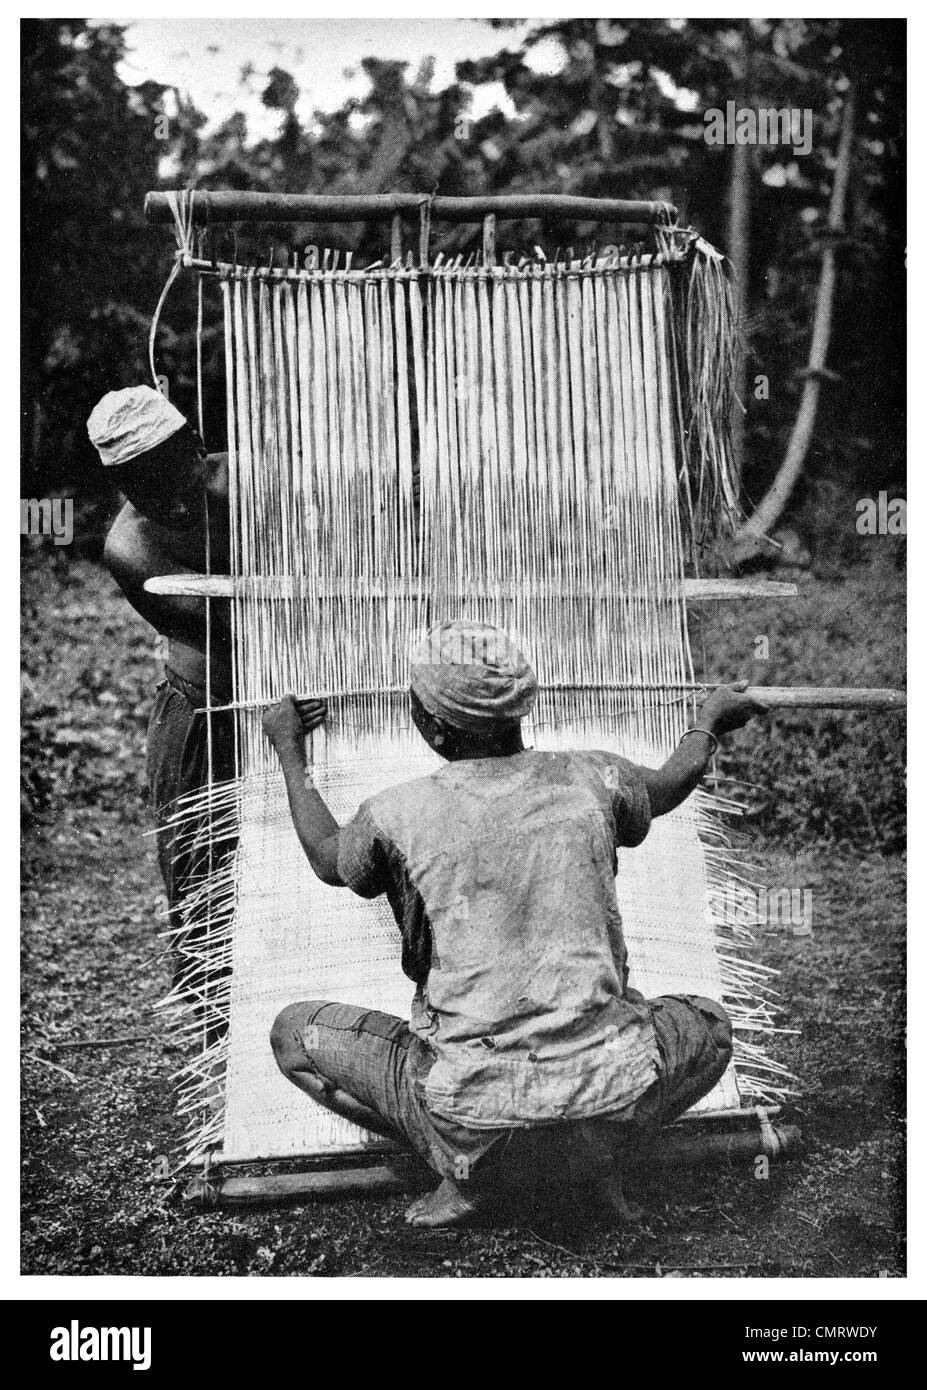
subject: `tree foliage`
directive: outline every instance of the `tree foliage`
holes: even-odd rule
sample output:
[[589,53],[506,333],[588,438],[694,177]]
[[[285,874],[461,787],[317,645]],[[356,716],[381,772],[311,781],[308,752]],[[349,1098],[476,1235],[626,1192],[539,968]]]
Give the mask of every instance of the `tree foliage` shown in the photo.
[[164,89],[152,83],[130,88],[117,77],[116,66],[125,51],[119,27],[63,19],[24,21],[22,73],[22,340],[24,486],[38,487],[65,477],[85,477],[90,458],[84,425],[89,408],[104,390],[132,383],[143,376],[147,326],[164,247],[152,238],[142,219],[143,189],[157,182],[159,157],[165,148],[156,138],[156,117],[163,113]]
[[[516,25],[498,20],[499,49],[492,57],[459,63],[454,83],[438,90],[433,67],[363,57],[367,90],[333,111],[299,119],[297,81],[282,67],[241,73],[242,89],[258,79],[264,105],[280,117],[272,138],[253,139],[240,110],[210,126],[185,95],[150,82],[129,88],[116,72],[125,40],[118,25],[53,19],[24,21],[23,104],[24,460],[34,491],[63,480],[85,491],[99,478],[84,432],[85,417],[101,391],[146,378],[148,320],[173,252],[162,232],[143,226],[142,203],[147,188],[175,186],[354,193],[399,190],[460,194],[487,191],[566,191],[591,195],[667,199],[711,241],[725,249],[733,147],[706,144],[703,113],[748,92],[754,105],[811,109],[813,146],[803,157],[784,146],[751,150],[749,299],[744,311],[748,345],[744,486],[747,497],[759,497],[780,462],[801,393],[843,95],[852,78],[858,104],[850,212],[839,245],[839,277],[829,368],[805,479],[793,506],[815,518],[814,500],[837,482],[863,490],[897,486],[903,475],[904,409],[903,24],[892,20],[549,19]],[[362,265],[389,252],[388,225],[329,227],[308,225],[212,230],[203,243],[204,255],[284,260],[311,244],[352,250]],[[168,302],[158,355],[182,409],[192,410],[192,298],[181,283]],[[501,247],[583,247],[619,236],[619,228],[537,223],[500,227]],[[221,343],[215,305],[208,304],[206,338],[208,443],[219,446],[224,428]],[[434,248],[469,254],[479,247],[478,227],[435,228]],[[477,117],[477,98],[497,82],[506,99]],[[769,377],[769,400],[753,397],[754,378]],[[155,120],[167,115],[169,139],[158,140]],[[406,248],[417,247],[416,228],[408,226]],[[750,54],[748,77],[741,71],[745,44]]]

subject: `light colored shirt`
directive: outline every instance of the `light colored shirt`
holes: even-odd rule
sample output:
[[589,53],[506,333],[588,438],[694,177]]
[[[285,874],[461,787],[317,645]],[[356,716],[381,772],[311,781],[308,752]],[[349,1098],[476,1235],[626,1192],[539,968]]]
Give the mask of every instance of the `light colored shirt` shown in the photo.
[[643,1094],[657,1076],[658,1050],[648,1007],[641,998],[626,995],[627,957],[615,891],[616,846],[638,846],[650,828],[649,796],[638,768],[610,752],[522,752],[511,756],[451,762],[431,774],[370,797],[339,835],[339,871],[348,886],[364,897],[387,893],[403,935],[403,969],[418,984],[410,1026],[436,1057],[424,1090],[427,1107],[470,1128],[513,1127],[587,1118],[619,1111]]

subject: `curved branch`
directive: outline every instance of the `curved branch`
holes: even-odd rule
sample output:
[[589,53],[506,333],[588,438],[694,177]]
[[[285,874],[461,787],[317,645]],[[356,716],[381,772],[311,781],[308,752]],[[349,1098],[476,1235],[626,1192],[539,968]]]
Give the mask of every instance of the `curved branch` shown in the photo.
[[812,337],[802,396],[784,459],[769,490],[735,537],[733,559],[739,563],[755,558],[762,550],[765,539],[781,515],[802,471],[811,441],[822,382],[827,376],[826,361],[831,331],[837,274],[835,239],[843,230],[855,121],[855,90],[849,86],[844,103],[836,166],[827,219],[828,238],[823,249],[821,274],[817,293]]

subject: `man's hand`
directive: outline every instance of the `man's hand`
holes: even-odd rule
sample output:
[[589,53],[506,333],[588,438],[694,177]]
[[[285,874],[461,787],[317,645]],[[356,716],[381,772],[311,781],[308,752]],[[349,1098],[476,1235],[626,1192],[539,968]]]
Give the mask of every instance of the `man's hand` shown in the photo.
[[327,713],[327,703],[323,700],[309,700],[297,701],[292,695],[286,695],[275,705],[267,708],[262,717],[262,726],[272,746],[279,752],[285,749],[302,748],[307,733],[323,724]]
[[266,709],[262,717],[263,730],[279,755],[295,831],[313,870],[321,881],[331,886],[345,886],[338,869],[339,827],[330,810],[307,776],[305,734],[324,723],[327,707],[325,700],[297,700],[288,694],[275,705]]
[[721,686],[711,692],[700,709],[697,723],[699,727],[711,730],[717,736],[721,736],[744,726],[751,718],[766,713],[765,706],[745,693],[749,682],[744,680],[728,686]]
[[652,816],[662,816],[680,805],[699,783],[707,767],[713,746],[706,733],[718,737],[743,726],[751,718],[766,711],[764,705],[744,693],[749,682],[743,681],[713,690],[702,706],[691,737],[685,737],[660,769],[639,768],[649,794]]

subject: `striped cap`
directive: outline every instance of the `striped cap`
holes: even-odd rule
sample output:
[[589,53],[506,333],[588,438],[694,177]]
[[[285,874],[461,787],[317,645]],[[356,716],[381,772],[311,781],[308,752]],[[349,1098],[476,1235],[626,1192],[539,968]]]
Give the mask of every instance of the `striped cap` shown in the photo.
[[490,625],[466,620],[440,622],[431,628],[413,651],[410,661],[411,689],[428,713],[468,732],[485,732],[500,722],[520,720],[530,712],[537,698],[538,684],[534,670],[517,646],[500,630]]

